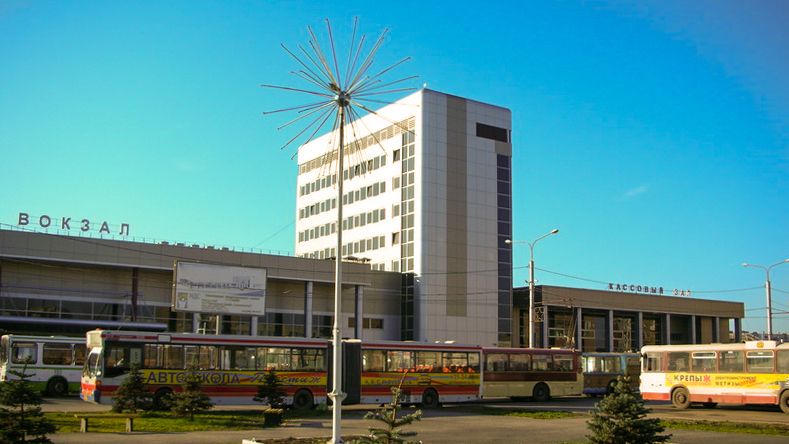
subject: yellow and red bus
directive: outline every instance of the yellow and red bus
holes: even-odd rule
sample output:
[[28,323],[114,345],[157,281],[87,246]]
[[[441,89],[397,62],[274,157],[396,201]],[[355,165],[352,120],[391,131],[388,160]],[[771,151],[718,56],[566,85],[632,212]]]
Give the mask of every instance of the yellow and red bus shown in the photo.
[[734,404],[764,404],[779,405],[783,412],[789,413],[789,344],[779,344],[775,341],[749,341],[744,343],[722,344],[646,346],[642,348],[642,367],[640,389],[642,397],[647,400],[670,400],[676,408],[685,409],[692,403],[700,403],[707,407],[714,407],[717,403]]
[[[326,402],[328,385],[330,381],[331,343],[325,339],[160,333],[95,330],[87,333],[88,357],[83,371],[81,396],[83,400],[111,405],[114,393],[128,373],[132,363],[139,366],[145,383],[157,403],[166,395],[180,390],[190,367],[196,367],[202,378],[202,390],[217,404],[251,404],[268,370],[275,371],[286,393],[285,402],[299,409]],[[407,402],[435,406],[441,401],[454,402],[479,399],[480,375],[480,347],[409,342],[345,340],[343,346],[345,404],[386,402],[391,399],[390,387],[401,383]]]
[[535,401],[542,402],[548,401],[553,396],[572,396],[581,395],[583,390],[583,377],[579,352],[571,349],[536,349],[514,348],[483,348],[484,366],[483,371],[482,398],[508,397],[514,400],[530,397]]

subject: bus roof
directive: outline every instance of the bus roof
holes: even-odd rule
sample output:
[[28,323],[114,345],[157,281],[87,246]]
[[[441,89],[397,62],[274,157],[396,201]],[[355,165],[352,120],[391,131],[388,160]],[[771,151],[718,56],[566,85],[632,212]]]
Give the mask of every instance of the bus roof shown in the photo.
[[789,343],[779,344],[775,341],[768,341],[750,341],[738,343],[723,343],[701,344],[665,345],[652,345],[644,346],[641,350],[642,353],[650,352],[673,351],[698,351],[737,350],[769,350],[773,349],[782,350],[789,350]]
[[64,342],[84,342],[86,338],[82,337],[58,336],[38,336],[28,335],[10,334],[6,334],[1,337],[6,338],[16,341],[41,341]]

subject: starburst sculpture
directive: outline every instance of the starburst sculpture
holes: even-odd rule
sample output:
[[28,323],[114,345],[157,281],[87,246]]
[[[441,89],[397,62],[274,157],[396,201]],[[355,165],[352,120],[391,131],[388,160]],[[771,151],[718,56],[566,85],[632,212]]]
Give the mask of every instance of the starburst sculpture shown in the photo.
[[385,28],[368,52],[365,48],[366,36],[362,33],[357,41],[358,19],[354,18],[351,40],[344,69],[340,68],[330,21],[326,20],[330,54],[325,53],[311,27],[308,27],[309,39],[307,48],[299,44],[298,51],[294,51],[282,44],[282,49],[299,64],[299,69],[290,73],[309,84],[310,89],[264,84],[260,86],[311,96],[314,100],[301,105],[264,112],[264,115],[294,111],[298,116],[280,126],[278,131],[299,124],[305,125],[282,146],[283,150],[303,137],[302,147],[308,143],[331,122],[331,133],[336,133],[337,137],[332,139],[337,145],[328,147],[326,157],[330,166],[336,151],[337,165],[337,215],[333,335],[332,392],[327,395],[333,400],[332,444],[343,443],[341,432],[341,406],[346,394],[342,392],[342,357],[340,316],[341,312],[342,265],[343,174],[344,153],[348,149],[345,145],[345,127],[349,126],[354,130],[354,123],[362,117],[362,112],[381,116],[371,108],[371,103],[387,104],[386,95],[416,90],[402,85],[418,76],[403,77],[392,81],[384,81],[385,75],[411,59],[407,57],[377,72],[373,68],[376,55],[389,31]]

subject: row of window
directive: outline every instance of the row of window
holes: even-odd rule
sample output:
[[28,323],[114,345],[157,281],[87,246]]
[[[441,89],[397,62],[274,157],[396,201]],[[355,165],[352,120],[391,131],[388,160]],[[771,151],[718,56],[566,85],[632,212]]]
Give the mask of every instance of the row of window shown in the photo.
[[455,352],[413,351],[391,350],[363,350],[363,371],[416,372],[457,372],[461,373],[474,372],[479,372],[479,353]]
[[300,186],[300,196],[308,195],[309,194],[334,185],[337,183],[337,174],[332,174],[331,176],[327,176],[321,177],[312,182],[308,183],[304,185]]
[[657,352],[650,352],[645,356],[643,372],[659,372],[663,371],[678,372],[706,372],[739,373],[745,372],[752,373],[789,373],[789,350],[780,351],[766,350],[736,351],[732,349],[723,351],[704,351],[692,352],[680,351],[663,353]]
[[121,373],[129,368],[131,364],[139,364],[142,368],[157,369],[184,369],[195,367],[201,370],[268,370],[291,371],[325,371],[326,348],[253,347],[163,344],[145,344],[140,346],[108,343],[107,347],[105,367],[108,376]]
[[[415,124],[414,116],[401,121],[349,143],[344,148],[345,156],[365,149],[371,146],[378,146],[381,141],[389,139],[408,131],[413,131]],[[331,163],[337,161],[337,151],[335,150],[331,156],[321,156],[299,165],[299,174],[303,174]]]
[[358,189],[347,192],[342,196],[343,205],[350,204],[370,198],[386,192],[386,181],[381,181],[373,184],[361,187]]
[[[12,364],[49,365],[80,366],[84,364],[86,353],[86,345],[82,343],[76,344],[53,342],[42,343],[40,361],[39,363],[39,354],[38,343],[34,342],[14,342],[11,347],[10,360]],[[7,348],[3,347],[0,358],[0,363],[5,363],[8,357],[4,356]]]
[[486,355],[485,364],[485,370],[495,372],[513,372],[536,371],[565,371],[570,372],[574,370],[574,355],[570,354],[535,354],[513,353],[490,353]]
[[342,246],[342,257],[374,250],[386,247],[385,236],[382,235],[353,242],[350,242]]
[[300,209],[299,210],[299,219],[302,219],[319,214],[336,208],[336,197],[331,199],[327,199],[318,203],[313,204]]
[[[0,316],[10,316],[40,318],[78,319],[108,320],[115,321],[131,321],[132,309],[131,304],[79,301],[71,301],[56,299],[1,297],[0,302]],[[167,323],[170,316],[170,310],[168,306],[141,305],[137,305],[136,322],[149,323],[159,322]]]
[[335,233],[336,229],[336,223],[328,223],[315,227],[299,232],[299,242],[304,242],[326,236],[328,236]]
[[351,166],[343,171],[343,180],[349,180],[354,178],[354,177],[363,175],[370,171],[373,171],[386,165],[386,155],[380,155],[366,161],[361,162]]

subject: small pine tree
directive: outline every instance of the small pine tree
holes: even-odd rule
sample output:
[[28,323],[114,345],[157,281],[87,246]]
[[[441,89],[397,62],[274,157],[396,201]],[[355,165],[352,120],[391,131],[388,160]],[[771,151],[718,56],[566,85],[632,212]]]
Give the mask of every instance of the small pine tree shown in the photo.
[[194,421],[195,414],[201,413],[209,410],[213,408],[213,404],[209,396],[203,393],[201,387],[202,383],[202,379],[198,371],[195,367],[191,367],[185,381],[182,391],[171,396],[171,404],[172,412],[177,415],[189,415],[189,420]]
[[592,444],[664,443],[670,439],[671,435],[660,435],[665,429],[658,418],[645,418],[650,409],[644,407],[644,402],[640,395],[634,392],[630,385],[629,377],[619,377],[613,393],[607,396],[595,405],[591,419],[586,423],[592,434],[586,436]]
[[126,411],[133,413],[148,408],[151,404],[152,399],[151,395],[148,391],[138,364],[131,364],[128,375],[116,391],[114,397],[112,411],[120,413]]
[[371,419],[379,421],[383,423],[385,427],[377,428],[373,427],[368,429],[370,434],[360,438],[354,442],[360,444],[421,444],[421,441],[410,441],[405,438],[415,436],[417,432],[406,432],[401,430],[402,427],[410,424],[421,419],[422,414],[421,409],[398,418],[398,413],[401,409],[400,400],[402,391],[401,388],[405,373],[398,386],[391,387],[392,395],[392,399],[390,403],[383,406],[375,411],[368,412],[363,419]]
[[0,442],[7,443],[52,443],[45,435],[57,431],[57,427],[45,418],[40,408],[41,400],[40,394],[33,389],[29,379],[34,374],[26,374],[27,364],[24,364],[22,371],[11,370],[7,372],[18,379],[8,380],[0,384],[0,405],[7,406],[11,408],[0,407]]
[[254,401],[267,404],[274,409],[283,407],[285,392],[274,370],[268,370],[264,378],[264,383],[258,386],[258,393],[253,399]]

